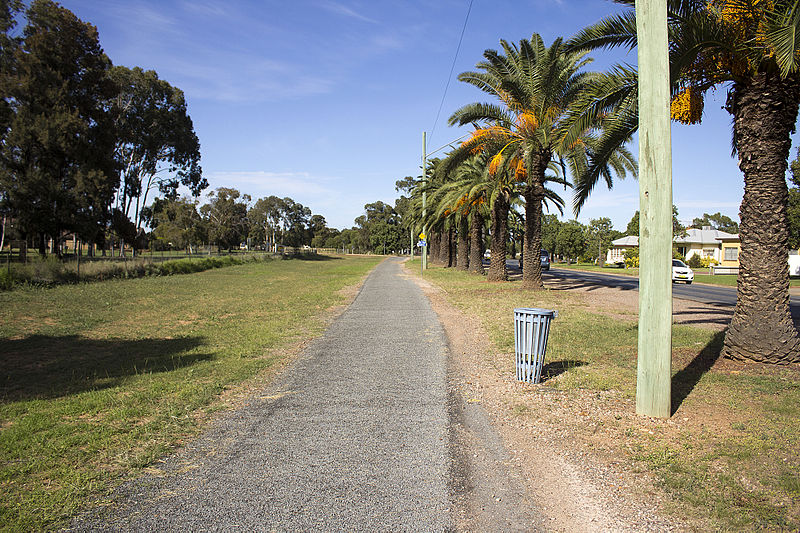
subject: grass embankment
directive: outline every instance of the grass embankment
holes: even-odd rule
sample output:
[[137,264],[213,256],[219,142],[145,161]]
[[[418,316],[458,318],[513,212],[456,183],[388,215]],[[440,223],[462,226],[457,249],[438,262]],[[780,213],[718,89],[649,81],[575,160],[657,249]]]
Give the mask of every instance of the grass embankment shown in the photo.
[[0,500],[0,529],[24,531],[50,529],[58,525],[144,466],[196,434],[212,412],[226,406],[220,394],[267,372],[287,357],[288,350],[301,339],[317,336],[323,330],[325,310],[344,301],[340,289],[357,283],[381,258],[320,259],[315,261],[296,260],[253,263],[183,276],[120,280],[0,293]]
[[[593,264],[577,263],[579,264],[552,263],[553,268],[558,268],[587,271],[638,277],[639,273],[639,268],[622,268],[607,266],[603,267]],[[694,282],[708,284],[733,287],[737,287],[737,276],[720,274],[712,275],[705,269],[705,271],[694,270]],[[792,278],[790,281],[790,287],[800,287],[800,279]]]
[[52,256],[43,259],[36,256],[26,263],[6,264],[0,271],[0,290],[10,290],[22,286],[52,286],[62,284],[108,280],[118,278],[127,279],[151,276],[162,276],[193,273],[257,261],[267,261],[276,259],[275,255],[263,253],[254,253],[220,256],[216,257],[198,255],[155,263],[152,256],[139,256],[128,259],[95,259],[85,262],[79,266],[76,261],[66,262]]
[[[633,415],[637,350],[637,316],[631,312],[605,313],[592,307],[583,294],[559,290],[523,291],[517,282],[487,283],[483,277],[434,267],[424,277],[444,288],[450,301],[463,311],[480,318],[494,346],[493,364],[513,378],[513,307],[539,307],[557,309],[560,317],[553,321],[549,339],[545,372],[550,377],[539,386],[509,388],[507,393],[508,415],[523,417],[540,416],[561,430],[570,426],[570,445],[625,459],[637,469],[654,473],[678,504],[673,512],[693,518],[710,516],[710,527],[724,529],[799,530],[800,518],[800,368],[742,364],[718,358],[723,334],[688,326],[673,327],[673,417],[665,422]],[[574,423],[558,417],[565,409],[571,412]],[[540,387],[553,394],[532,394]]]

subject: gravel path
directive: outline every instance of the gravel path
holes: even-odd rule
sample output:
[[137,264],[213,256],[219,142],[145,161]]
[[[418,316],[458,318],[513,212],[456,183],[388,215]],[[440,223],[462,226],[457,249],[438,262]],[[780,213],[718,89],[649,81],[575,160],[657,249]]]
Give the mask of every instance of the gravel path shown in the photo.
[[453,479],[447,405],[447,342],[440,324],[421,290],[401,273],[399,259],[390,259],[381,264],[368,278],[355,301],[270,388],[255,396],[247,405],[222,417],[200,439],[159,467],[159,472],[122,486],[111,505],[72,524],[71,530],[118,529],[140,531],[258,530],[263,531],[443,531],[453,529],[451,486]]

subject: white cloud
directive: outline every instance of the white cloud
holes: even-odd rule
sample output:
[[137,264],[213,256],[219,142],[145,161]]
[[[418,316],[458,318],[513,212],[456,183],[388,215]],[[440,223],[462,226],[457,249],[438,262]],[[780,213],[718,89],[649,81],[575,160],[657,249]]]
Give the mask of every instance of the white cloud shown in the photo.
[[377,21],[362,14],[340,3],[332,1],[328,1],[319,3],[320,7],[331,12],[372,24],[377,24]]
[[287,196],[299,201],[297,197],[317,197],[330,196],[337,193],[326,184],[332,180],[330,178],[318,177],[305,172],[294,172],[280,173],[261,171],[245,172],[218,172],[210,173],[207,177],[214,186],[226,186],[238,188],[241,192],[245,192],[256,198],[273,195],[282,197]]

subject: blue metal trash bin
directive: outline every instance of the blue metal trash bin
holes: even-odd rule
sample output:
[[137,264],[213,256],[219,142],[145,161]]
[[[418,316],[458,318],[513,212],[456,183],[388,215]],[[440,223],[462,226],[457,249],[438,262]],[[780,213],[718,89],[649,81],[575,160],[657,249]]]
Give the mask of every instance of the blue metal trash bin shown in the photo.
[[533,308],[514,308],[515,344],[515,355],[517,380],[526,382],[539,383],[541,378],[550,324],[551,320],[559,315],[556,310]]

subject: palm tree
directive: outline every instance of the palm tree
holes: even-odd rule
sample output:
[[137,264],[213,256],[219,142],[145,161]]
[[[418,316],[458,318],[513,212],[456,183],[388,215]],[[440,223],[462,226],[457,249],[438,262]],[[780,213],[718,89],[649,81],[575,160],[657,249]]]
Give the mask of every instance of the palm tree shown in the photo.
[[478,273],[483,273],[482,259],[483,255],[483,229],[486,206],[486,200],[489,195],[490,185],[488,181],[492,179],[486,171],[486,157],[482,154],[478,154],[460,164],[452,174],[452,179],[445,184],[442,190],[443,194],[440,209],[444,215],[449,212],[455,221],[458,233],[457,258],[457,268],[461,270],[469,270]]
[[[589,124],[581,130],[567,120],[570,108],[595,74],[580,71],[589,61],[584,52],[566,51],[560,38],[547,48],[539,34],[533,34],[530,41],[522,39],[517,47],[501,39],[503,54],[491,49],[484,52],[485,60],[477,64],[478,72],[465,72],[458,76],[460,80],[473,85],[498,99],[501,104],[473,103],[458,109],[449,119],[451,125],[482,124],[452,157],[454,165],[479,150],[493,156],[489,164],[489,172],[511,174],[520,184],[525,203],[525,218],[523,288],[543,289],[539,251],[541,247],[541,220],[543,203],[551,202],[560,210],[564,203],[560,196],[547,186],[548,182],[568,186],[565,174],[568,165],[575,173],[586,166],[587,144],[592,141],[586,137]],[[613,154],[627,156],[629,163],[618,168],[635,169],[632,157],[621,148]],[[555,165],[563,171],[559,175],[546,174]]]
[[450,181],[442,189],[440,213],[450,213],[466,206],[470,209],[471,226],[470,235],[472,254],[470,261],[471,269],[482,272],[482,232],[483,222],[487,208],[490,216],[491,252],[490,264],[487,276],[487,281],[507,281],[507,275],[505,261],[508,232],[508,217],[510,208],[518,194],[514,175],[507,172],[488,173],[487,164],[488,158],[485,153],[476,153],[456,166],[452,165],[457,148],[444,159],[436,172],[442,176],[448,176]]
[[[739,167],[744,175],[745,189],[740,211],[740,237],[742,245],[736,307],[725,338],[722,354],[730,358],[775,363],[800,362],[800,337],[792,322],[789,305],[787,200],[788,196],[785,174],[800,98],[800,0],[668,0],[671,75],[673,89],[672,118],[685,123],[699,123],[702,117],[704,94],[713,87],[726,84],[728,91],[726,110],[733,116],[733,151],[739,155]],[[583,30],[569,43],[572,50],[622,46],[632,48],[637,45],[634,0],[614,0],[631,8]],[[629,111],[626,119],[619,118],[619,130],[635,131]]]

